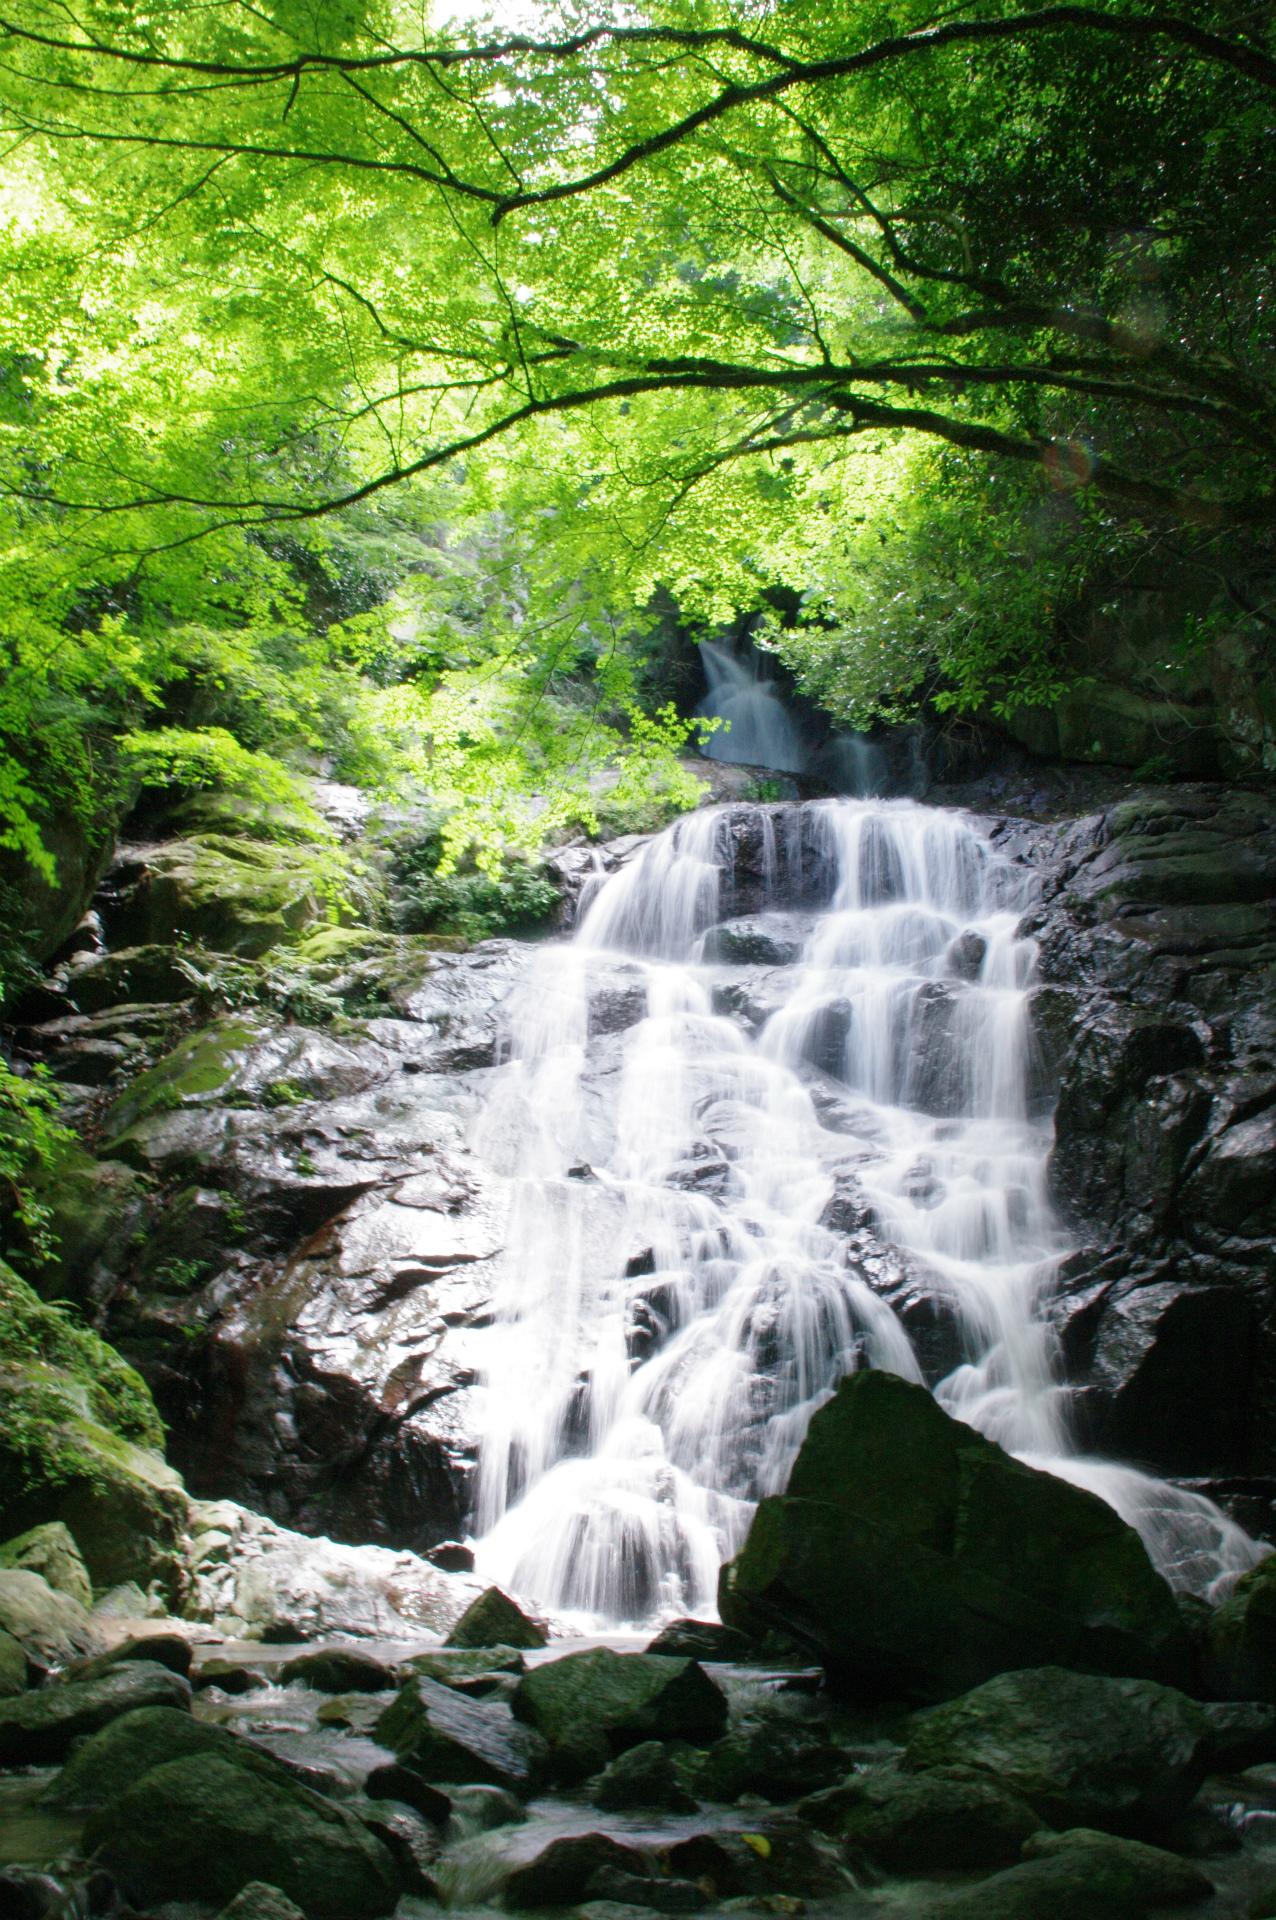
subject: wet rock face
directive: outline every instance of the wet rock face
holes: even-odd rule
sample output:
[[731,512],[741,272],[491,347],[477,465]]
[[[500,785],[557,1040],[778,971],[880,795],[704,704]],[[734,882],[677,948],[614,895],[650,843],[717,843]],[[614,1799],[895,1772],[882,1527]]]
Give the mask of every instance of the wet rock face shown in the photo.
[[1064,1266],[1055,1312],[1069,1378],[1079,1383],[1077,1406],[1083,1446],[1201,1483],[1255,1531],[1270,1530],[1276,1459],[1276,1312],[1269,1284],[1276,1228],[1276,804],[1261,794],[1228,789],[1184,787],[1138,794],[1071,826],[1046,864],[1042,909],[1034,916],[1043,985],[1034,1002],[1044,1086],[1057,1074],[1056,1142],[1050,1169],[1055,1200],[1080,1248]]

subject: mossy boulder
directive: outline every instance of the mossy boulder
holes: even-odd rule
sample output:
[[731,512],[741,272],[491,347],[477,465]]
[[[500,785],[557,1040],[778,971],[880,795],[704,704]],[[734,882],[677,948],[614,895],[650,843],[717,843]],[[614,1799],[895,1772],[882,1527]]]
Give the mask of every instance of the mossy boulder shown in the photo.
[[1081,1829],[1055,1834],[1038,1834],[1026,1843],[1024,1861],[971,1887],[940,1895],[909,1911],[916,1920],[1140,1920],[1141,1916],[1197,1903],[1213,1894],[1213,1885],[1196,1866],[1163,1849],[1100,1832]]
[[25,1570],[39,1574],[52,1589],[69,1595],[87,1609],[92,1605],[92,1588],[88,1573],[75,1540],[69,1530],[61,1521],[41,1524],[0,1545],[0,1568]]
[[118,892],[107,922],[111,944],[132,946],[175,944],[180,938],[197,941],[213,951],[254,958],[331,916],[330,903],[344,863],[336,848],[212,831],[194,834],[123,856],[117,866]]
[[1003,1670],[1052,1664],[1178,1681],[1190,1671],[1189,1639],[1169,1588],[1156,1573],[1138,1536],[1098,1497],[1019,1462],[969,1426],[948,1416],[926,1390],[883,1371],[867,1370],[848,1377],[812,1421],[785,1494],[762,1501],[741,1554],[723,1569],[719,1599],[724,1623],[756,1635],[777,1626],[807,1645],[827,1668],[834,1686],[921,1701],[944,1700]]
[[240,1744],[236,1735],[215,1724],[194,1719],[189,1711],[165,1704],[138,1707],[125,1712],[79,1743],[44,1796],[49,1805],[71,1809],[92,1809],[106,1804],[120,1793],[121,1783],[135,1780],[159,1766],[190,1756],[235,1757]]
[[1148,1681],[1103,1677],[1048,1668],[1001,1674],[966,1695],[913,1718],[905,1754],[905,1767],[928,1776],[932,1769],[971,1768],[1025,1799],[1044,1820],[1057,1827],[1083,1826],[1130,1835],[1157,1828],[1184,1812],[1203,1780],[1209,1756],[1209,1724],[1199,1705],[1178,1691]]
[[674,1754],[665,1743],[647,1740],[617,1756],[590,1785],[589,1796],[594,1805],[605,1811],[623,1811],[639,1808],[657,1808],[680,1812],[695,1812],[698,1803],[680,1781]]
[[724,1731],[728,1705],[722,1692],[695,1661],[643,1654],[621,1654],[602,1647],[537,1666],[522,1677],[511,1699],[514,1712],[548,1740],[557,1772],[567,1779],[580,1779],[600,1770],[617,1753],[648,1740],[682,1740],[706,1746]]
[[50,1587],[43,1577],[25,1569],[0,1570],[0,1630],[22,1647],[25,1657],[35,1668],[44,1670],[99,1650],[102,1643],[89,1614],[79,1601]]
[[144,1587],[157,1580],[171,1600],[179,1596],[184,1575],[183,1534],[188,1507],[180,1478],[161,1458],[163,1428],[144,1381],[113,1349],[66,1311],[45,1301],[0,1261],[0,1393],[6,1408],[0,1431],[0,1532],[13,1535],[50,1520],[61,1521],[73,1536],[95,1588],[108,1588],[132,1580]]
[[13,1697],[25,1691],[28,1683],[28,1664],[25,1650],[20,1642],[4,1629],[0,1627],[0,1700]]
[[341,1694],[353,1692],[372,1693],[392,1690],[395,1685],[395,1671],[381,1661],[354,1648],[334,1646],[298,1655],[283,1666],[279,1677],[282,1685],[299,1684],[326,1694]]
[[428,1678],[413,1675],[375,1724],[375,1739],[392,1748],[402,1762],[427,1782],[491,1784],[524,1795],[534,1791],[546,1775],[547,1747],[541,1736],[515,1720],[505,1705],[472,1700]]
[[1276,1704],[1276,1555],[1271,1555],[1241,1577],[1231,1593],[1213,1613],[1206,1630],[1204,1658],[1205,1677],[1210,1691],[1226,1699],[1263,1701]]
[[95,1680],[55,1682],[0,1704],[0,1767],[54,1764],[64,1759],[73,1743],[133,1709],[161,1706],[189,1711],[190,1684],[154,1662],[121,1664]]
[[115,1877],[125,1895],[140,1907],[179,1901],[228,1902],[255,1880],[279,1889],[312,1920],[373,1920],[392,1911],[400,1895],[400,1881],[388,1851],[350,1811],[287,1777],[280,1768],[239,1742],[234,1752],[190,1754],[149,1770],[91,1816],[83,1833],[83,1849]]
[[917,1775],[886,1765],[869,1768],[802,1804],[802,1815],[823,1830],[838,1835],[854,1853],[866,1855],[886,1870],[906,1874],[941,1870],[997,1868],[1017,1862],[1025,1842],[1043,1826],[1040,1817],[1023,1797],[989,1778],[966,1768],[940,1768]]
[[547,1645],[549,1636],[544,1626],[524,1613],[512,1599],[497,1587],[490,1587],[475,1599],[462,1615],[447,1637],[445,1647],[467,1649],[504,1647],[536,1650]]

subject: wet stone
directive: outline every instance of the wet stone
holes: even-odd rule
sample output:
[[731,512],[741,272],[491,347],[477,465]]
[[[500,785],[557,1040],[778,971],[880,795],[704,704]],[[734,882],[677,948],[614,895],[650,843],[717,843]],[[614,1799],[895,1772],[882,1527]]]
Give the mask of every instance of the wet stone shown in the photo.
[[600,1870],[611,1869],[629,1876],[645,1878],[648,1870],[644,1854],[602,1833],[588,1833],[556,1839],[511,1874],[504,1889],[505,1906],[517,1909],[564,1905],[589,1897],[591,1882]]
[[546,1629],[522,1611],[514,1601],[499,1588],[489,1587],[469,1606],[448,1635],[444,1646],[451,1648],[539,1648],[546,1645],[549,1637]]
[[697,1802],[678,1778],[673,1752],[661,1742],[642,1742],[616,1757],[589,1786],[589,1798],[602,1810],[617,1811],[635,1808],[661,1808],[678,1812],[696,1812]]
[[425,1677],[413,1676],[376,1723],[375,1738],[395,1751],[400,1761],[427,1780],[447,1784],[489,1783],[523,1795],[533,1791],[543,1776],[547,1758],[547,1746],[538,1733],[514,1719],[507,1706],[472,1700]]
[[300,1655],[285,1664],[279,1676],[282,1685],[299,1684],[320,1692],[336,1694],[355,1692],[371,1693],[392,1690],[396,1682],[395,1669],[363,1652],[341,1647],[331,1647]]

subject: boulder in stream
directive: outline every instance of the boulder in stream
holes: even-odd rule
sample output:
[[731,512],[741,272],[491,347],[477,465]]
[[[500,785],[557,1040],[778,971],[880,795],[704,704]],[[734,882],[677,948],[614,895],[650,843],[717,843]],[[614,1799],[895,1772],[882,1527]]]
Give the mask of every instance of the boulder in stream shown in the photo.
[[291,1779],[278,1767],[240,1741],[234,1752],[191,1754],[148,1771],[89,1818],[82,1842],[138,1906],[193,1900],[227,1902],[254,1880],[275,1887],[300,1906],[310,1920],[373,1920],[392,1911],[400,1896],[400,1879],[388,1851],[352,1812]]
[[1276,1555],[1270,1555],[1242,1577],[1233,1590],[1211,1616],[1206,1630],[1205,1673],[1210,1691],[1226,1699],[1276,1702]]
[[1082,1828],[1060,1833],[1041,1833],[1026,1843],[1024,1861],[975,1885],[939,1895],[910,1911],[915,1920],[1139,1920],[1140,1916],[1199,1902],[1214,1893],[1213,1885],[1195,1865],[1161,1848]]
[[611,1869],[639,1879],[647,1877],[649,1866],[643,1854],[604,1833],[588,1833],[555,1838],[532,1858],[516,1868],[505,1884],[504,1904],[517,1909],[569,1905],[583,1897],[597,1873]]
[[429,1782],[491,1784],[523,1795],[533,1792],[545,1774],[548,1749],[540,1734],[515,1720],[506,1705],[472,1700],[424,1676],[413,1675],[375,1725],[376,1738],[395,1752],[401,1762]]
[[1171,1591],[1153,1568],[1139,1537],[1098,1497],[1024,1464],[942,1409],[924,1388],[873,1369],[850,1375],[812,1421],[785,1494],[762,1500],[741,1554],[723,1569],[719,1604],[726,1624],[760,1635],[777,1625],[812,1648],[837,1688],[930,1701],[948,1698],[1001,1671],[1054,1664],[1175,1681],[1188,1676],[1189,1642]]
[[92,1585],[80,1551],[69,1529],[59,1520],[38,1525],[0,1546],[0,1568],[22,1569],[39,1574],[53,1590],[69,1595],[87,1609],[93,1605]]
[[577,1780],[601,1769],[614,1754],[650,1739],[681,1739],[706,1745],[724,1730],[727,1717],[726,1697],[695,1661],[645,1654],[620,1654],[603,1647],[539,1665],[523,1676],[513,1696],[513,1711],[548,1740],[557,1774]]
[[1007,1867],[1019,1859],[1023,1845],[1044,1823],[1023,1797],[994,1780],[969,1768],[936,1768],[914,1776],[890,1764],[851,1774],[844,1782],[801,1803],[801,1816],[892,1873]]
[[1209,1724],[1199,1705],[1178,1691],[1144,1680],[1111,1678],[1044,1668],[1004,1674],[914,1719],[905,1753],[905,1767],[922,1773],[956,1766],[981,1772],[1029,1803],[1044,1820],[1057,1827],[1084,1826],[1130,1835],[1157,1829],[1184,1812],[1201,1784],[1209,1757]]
[[55,1764],[64,1758],[74,1741],[101,1728],[116,1717],[135,1709],[158,1706],[189,1710],[191,1691],[187,1681],[153,1661],[122,1664],[94,1680],[56,1682],[0,1704],[0,1767]]
[[499,1648],[534,1649],[546,1647],[549,1637],[546,1627],[528,1615],[499,1587],[486,1588],[468,1607],[446,1638],[445,1647],[461,1649]]

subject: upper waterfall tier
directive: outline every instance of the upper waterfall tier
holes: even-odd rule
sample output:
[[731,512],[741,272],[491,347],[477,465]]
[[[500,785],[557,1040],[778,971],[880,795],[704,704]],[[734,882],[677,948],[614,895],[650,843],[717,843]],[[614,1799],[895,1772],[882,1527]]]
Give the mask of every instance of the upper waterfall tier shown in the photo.
[[973,819],[904,802],[826,801],[803,806],[709,808],[680,821],[584,900],[575,940],[545,949],[522,997],[474,1144],[511,1181],[512,1209],[499,1307],[477,1350],[485,1392],[478,1529],[480,1570],[543,1605],[617,1621],[712,1608],[718,1565],[739,1546],[757,1498],[783,1487],[811,1416],[846,1371],[868,1363],[929,1383],[947,1408],[1011,1449],[1096,1488],[1140,1528],[1159,1564],[1182,1585],[1199,1589],[1253,1557],[1251,1542],[1207,1501],[1124,1469],[1069,1457],[1066,1395],[1043,1306],[1065,1250],[1047,1190],[1051,1095],[1034,1050],[1030,1013],[1035,948],[1017,929],[1033,883]]

